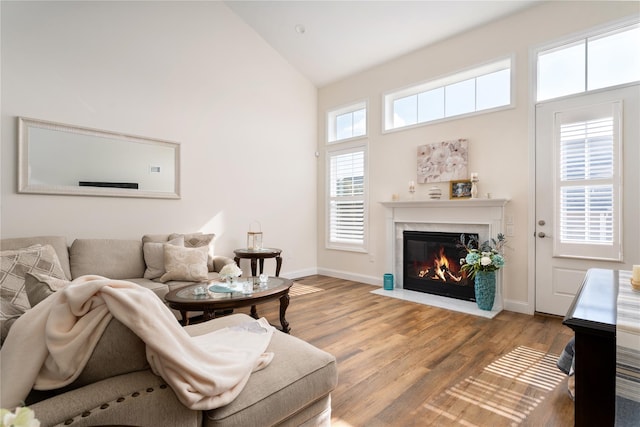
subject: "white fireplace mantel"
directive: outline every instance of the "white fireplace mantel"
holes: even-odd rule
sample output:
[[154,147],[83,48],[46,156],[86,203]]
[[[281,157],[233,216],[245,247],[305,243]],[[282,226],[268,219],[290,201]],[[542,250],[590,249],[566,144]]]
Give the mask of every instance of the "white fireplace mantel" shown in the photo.
[[503,208],[508,203],[509,199],[502,198],[490,199],[479,199],[448,200],[444,199],[422,200],[392,201],[381,202],[382,205],[388,208],[461,208],[479,208],[494,207]]
[[[402,230],[478,233],[481,242],[504,232],[504,209],[509,200],[504,198],[493,199],[435,200],[415,200],[380,202],[386,208],[387,251],[386,262],[386,269],[394,274],[397,287],[403,288],[402,265]],[[499,312],[502,308],[501,275],[499,275],[494,310]]]

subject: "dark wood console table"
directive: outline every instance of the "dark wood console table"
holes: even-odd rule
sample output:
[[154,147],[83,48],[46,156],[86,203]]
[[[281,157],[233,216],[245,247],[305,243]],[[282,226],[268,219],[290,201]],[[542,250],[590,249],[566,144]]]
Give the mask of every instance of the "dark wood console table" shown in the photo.
[[615,270],[589,269],[582,285],[564,319],[563,323],[575,331],[575,426],[613,426],[615,421],[616,385],[616,337],[617,303],[619,284],[619,272]]

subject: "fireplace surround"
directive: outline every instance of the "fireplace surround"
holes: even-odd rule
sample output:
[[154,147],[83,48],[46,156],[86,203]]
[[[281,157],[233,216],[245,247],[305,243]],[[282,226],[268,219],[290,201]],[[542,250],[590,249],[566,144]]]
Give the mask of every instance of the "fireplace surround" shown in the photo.
[[[454,233],[459,237],[460,233],[477,234],[479,241],[484,241],[504,231],[504,208],[509,199],[492,199],[437,200],[381,202],[386,209],[386,225],[387,231],[386,248],[386,272],[394,273],[396,288],[405,300],[407,293],[414,294],[422,302],[431,299],[438,300],[432,305],[475,314],[480,314],[475,302],[442,296],[414,292],[411,288],[410,280],[405,280],[403,252],[404,244],[404,231],[416,231],[430,233]],[[495,303],[492,311],[486,314],[493,316],[503,309],[502,293],[502,274],[498,271]]]

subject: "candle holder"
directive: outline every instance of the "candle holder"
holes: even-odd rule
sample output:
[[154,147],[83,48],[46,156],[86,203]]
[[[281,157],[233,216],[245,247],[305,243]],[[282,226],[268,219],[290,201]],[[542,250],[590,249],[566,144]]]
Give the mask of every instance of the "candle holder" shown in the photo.
[[479,181],[478,174],[472,172],[471,174],[471,178],[470,180],[472,184],[471,189],[471,198],[474,199],[478,198],[478,193],[477,182]]

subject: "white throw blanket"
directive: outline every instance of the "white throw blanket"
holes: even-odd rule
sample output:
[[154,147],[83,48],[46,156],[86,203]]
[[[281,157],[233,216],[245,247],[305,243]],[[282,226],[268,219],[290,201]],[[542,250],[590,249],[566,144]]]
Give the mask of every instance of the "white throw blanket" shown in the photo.
[[226,405],[240,393],[252,372],[263,368],[271,362],[274,354],[265,352],[275,329],[263,318],[243,327],[226,328],[193,338],[181,327],[172,313],[153,292],[132,282],[108,279],[100,276],[84,276],[76,279],[68,287],[50,296],[20,317],[13,325],[0,353],[1,363],[1,408],[12,408],[22,403],[32,388],[43,390],[55,389],[69,384],[77,378],[84,368],[109,321],[114,317],[129,328],[146,343],[146,354],[152,370],[168,383],[185,406],[195,410],[206,410]]

